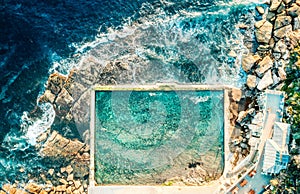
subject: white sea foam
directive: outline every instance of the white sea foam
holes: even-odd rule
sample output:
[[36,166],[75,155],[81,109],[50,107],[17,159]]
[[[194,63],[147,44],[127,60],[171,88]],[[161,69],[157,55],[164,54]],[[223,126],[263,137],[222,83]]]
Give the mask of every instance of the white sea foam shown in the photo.
[[22,122],[21,124],[21,128],[24,133],[24,136],[29,144],[31,145],[35,145],[36,143],[37,137],[47,130],[51,126],[54,121],[55,117],[55,112],[53,107],[50,103],[47,103],[40,105],[40,108],[43,113],[42,114],[39,118],[33,119],[29,117],[28,112],[24,112],[21,118]]

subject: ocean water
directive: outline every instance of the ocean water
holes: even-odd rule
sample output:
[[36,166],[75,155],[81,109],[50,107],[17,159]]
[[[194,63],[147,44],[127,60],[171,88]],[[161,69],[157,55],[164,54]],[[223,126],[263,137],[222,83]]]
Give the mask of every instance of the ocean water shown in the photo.
[[[143,79],[147,78],[147,82],[156,82],[154,75],[162,69],[167,78],[162,81],[177,80],[181,82],[210,83],[214,84],[225,83],[239,86],[243,81],[244,75],[240,68],[240,55],[248,52],[243,42],[244,31],[236,27],[239,23],[246,22],[249,26],[253,26],[253,21],[259,17],[255,11],[255,5],[262,3],[260,0],[254,1],[207,0],[203,1],[187,0],[139,0],[135,1],[121,0],[113,1],[103,0],[99,1],[81,0],[76,1],[68,0],[64,1],[52,0],[1,0],[0,5],[0,73],[1,77],[0,110],[0,182],[29,181],[28,174],[38,177],[40,172],[50,166],[60,164],[48,164],[38,156],[34,147],[36,136],[51,126],[55,120],[55,113],[50,104],[42,105],[39,111],[33,111],[37,103],[37,98],[44,91],[47,78],[51,72],[57,71],[66,75],[72,67],[80,66],[81,59],[93,52],[98,52],[102,61],[126,59],[134,55],[145,60],[143,66],[156,67],[155,71],[149,68],[149,75],[136,78],[133,82],[143,83]],[[228,55],[231,50],[235,50],[236,58]],[[19,173],[19,169],[24,167],[26,173]]]
[[[222,164],[209,172],[217,175],[222,172],[223,129],[224,113],[223,98],[224,96],[223,91],[198,91],[185,91],[96,91],[95,116],[96,124],[95,131],[95,178],[98,184],[161,184],[166,180],[176,177],[186,175],[189,164],[207,157],[208,152],[216,158],[215,163]],[[203,162],[203,168],[214,166]]]

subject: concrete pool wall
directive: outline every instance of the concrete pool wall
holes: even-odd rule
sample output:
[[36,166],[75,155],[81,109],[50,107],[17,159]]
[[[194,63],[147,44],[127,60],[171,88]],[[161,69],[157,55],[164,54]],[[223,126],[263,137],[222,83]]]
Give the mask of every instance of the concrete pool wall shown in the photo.
[[[144,85],[140,86],[130,85],[105,86],[95,86],[92,92],[91,97],[91,112],[90,133],[91,131],[90,138],[91,159],[90,162],[90,186],[91,192],[100,191],[95,188],[97,184],[95,180],[95,129],[95,102],[96,98],[95,95],[97,91],[184,91],[188,90],[203,91],[207,90],[210,91],[223,91],[224,112],[223,127],[224,132],[223,133],[223,172],[226,172],[228,168],[228,161],[226,158],[229,152],[228,142],[229,136],[228,132],[229,122],[229,101],[228,92],[232,87],[221,85],[215,86],[217,85],[182,85],[172,84],[166,83],[168,84]],[[97,186],[97,188],[100,187],[108,192],[108,190],[120,189],[120,186]],[[143,186],[124,186],[124,189],[143,188]],[[148,186],[144,189],[150,189],[151,187],[155,188],[160,186]],[[204,189],[204,187],[200,185],[199,189]]]

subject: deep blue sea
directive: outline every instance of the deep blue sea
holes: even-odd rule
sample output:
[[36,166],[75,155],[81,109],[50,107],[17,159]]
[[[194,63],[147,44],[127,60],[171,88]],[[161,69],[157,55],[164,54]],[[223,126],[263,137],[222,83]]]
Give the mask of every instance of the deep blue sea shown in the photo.
[[[48,76],[55,71],[65,74],[76,65],[79,59],[73,56],[83,55],[92,49],[95,44],[99,45],[103,37],[108,37],[131,26],[150,27],[157,31],[164,31],[163,35],[168,35],[168,26],[174,25],[179,29],[181,34],[178,42],[184,43],[179,46],[167,41],[155,48],[147,48],[149,52],[153,51],[155,56],[163,56],[165,61],[172,60],[172,49],[166,50],[159,49],[166,47],[176,50],[184,48],[184,55],[191,59],[190,65],[182,65],[179,57],[176,64],[186,73],[192,75],[195,69],[192,64],[193,60],[202,60],[205,68],[218,69],[222,70],[219,77],[215,77],[211,74],[205,74],[192,80],[200,83],[206,80],[220,79],[229,80],[229,84],[239,85],[243,79],[243,73],[240,69],[239,64],[240,55],[248,51],[243,44],[244,31],[236,26],[240,23],[245,22],[251,27],[253,21],[259,17],[255,12],[255,5],[261,1],[205,0],[91,0],[0,0],[0,9],[0,109],[0,184],[6,182],[12,182],[16,180],[28,182],[27,173],[38,174],[39,170],[47,166],[45,162],[40,160],[29,140],[24,134],[30,125],[32,129],[40,125],[30,121],[31,113],[37,103],[37,98],[44,90]],[[19,167],[25,167],[26,171],[25,176],[18,174]],[[41,116],[46,120],[54,112],[49,111]],[[137,36],[156,38],[148,34],[138,33]],[[233,57],[228,54],[230,50],[235,50],[237,56]],[[136,52],[141,51],[141,45],[137,45]],[[109,38],[105,41],[114,42],[114,38]],[[163,20],[167,25],[157,25]],[[133,38],[135,31],[130,31]],[[51,109],[43,107],[46,111]],[[147,45],[143,45],[145,50]]]

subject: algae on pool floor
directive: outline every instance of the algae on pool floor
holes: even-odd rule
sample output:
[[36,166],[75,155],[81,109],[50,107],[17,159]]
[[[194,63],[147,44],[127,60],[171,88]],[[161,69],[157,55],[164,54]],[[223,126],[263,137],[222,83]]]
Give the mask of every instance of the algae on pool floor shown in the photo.
[[223,91],[193,90],[183,90],[181,91],[96,91],[95,102],[95,179],[98,184],[119,184],[123,185],[132,184],[161,184],[169,180],[177,182],[175,177],[189,177],[191,168],[199,167],[202,172],[197,177],[200,181],[205,179],[207,175],[217,177],[221,175],[223,168],[223,130],[224,114]]

